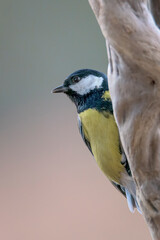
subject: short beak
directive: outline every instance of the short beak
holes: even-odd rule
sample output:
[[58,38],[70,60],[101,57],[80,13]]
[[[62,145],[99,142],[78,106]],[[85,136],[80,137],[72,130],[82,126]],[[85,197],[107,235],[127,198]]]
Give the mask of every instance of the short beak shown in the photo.
[[52,93],[62,93],[63,91],[63,93],[67,92],[68,88],[67,90],[67,87],[65,87],[62,85],[52,90]]

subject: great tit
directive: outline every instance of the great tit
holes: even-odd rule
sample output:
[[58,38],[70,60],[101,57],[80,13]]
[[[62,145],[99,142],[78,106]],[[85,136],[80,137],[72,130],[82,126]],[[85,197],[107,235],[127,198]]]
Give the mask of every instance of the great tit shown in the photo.
[[122,147],[118,130],[113,113],[112,104],[108,87],[108,83],[107,76],[99,71],[88,69],[81,69],[69,75],[62,85],[56,88],[51,92],[56,93],[65,93],[72,101],[76,105],[78,116],[78,123],[80,132],[83,139],[88,148],[94,157],[98,165],[113,185],[127,198],[128,206],[131,212],[134,212],[134,207],[141,213],[136,197],[136,189],[135,185],[126,156]]

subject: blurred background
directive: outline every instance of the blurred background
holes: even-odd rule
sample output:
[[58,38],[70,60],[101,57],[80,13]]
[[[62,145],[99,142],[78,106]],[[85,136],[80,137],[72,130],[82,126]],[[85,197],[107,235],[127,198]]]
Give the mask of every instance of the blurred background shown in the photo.
[[51,90],[62,83],[65,78],[72,72],[81,68],[93,68],[107,73],[107,58],[105,42],[87,0],[69,0],[65,1],[59,0],[0,0],[0,7],[0,143],[0,239],[7,240],[83,240],[91,240],[121,239],[125,240],[142,239],[149,240],[150,238],[147,227],[142,216],[137,213],[133,214],[129,212],[125,198],[112,186],[99,169],[87,148],[83,142],[78,131],[76,109],[66,96],[62,94],[51,94]]

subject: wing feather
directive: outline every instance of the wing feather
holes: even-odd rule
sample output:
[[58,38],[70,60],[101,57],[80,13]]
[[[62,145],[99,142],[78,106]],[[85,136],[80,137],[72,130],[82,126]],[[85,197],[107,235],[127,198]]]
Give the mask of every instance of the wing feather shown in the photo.
[[85,137],[83,130],[82,124],[79,116],[78,117],[78,125],[80,133],[83,139],[89,150],[92,154],[93,155],[90,143]]

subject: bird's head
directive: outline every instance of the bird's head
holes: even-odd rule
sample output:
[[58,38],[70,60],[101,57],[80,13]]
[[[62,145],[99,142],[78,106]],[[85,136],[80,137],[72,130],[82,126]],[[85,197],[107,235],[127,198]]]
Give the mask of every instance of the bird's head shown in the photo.
[[53,89],[52,93],[64,93],[68,95],[70,99],[74,102],[77,107],[82,107],[82,105],[86,104],[89,100],[93,102],[94,101],[99,98],[101,98],[104,93],[108,88],[107,76],[104,74],[95,70],[87,69],[81,69],[69,75],[62,85],[54,89]]

